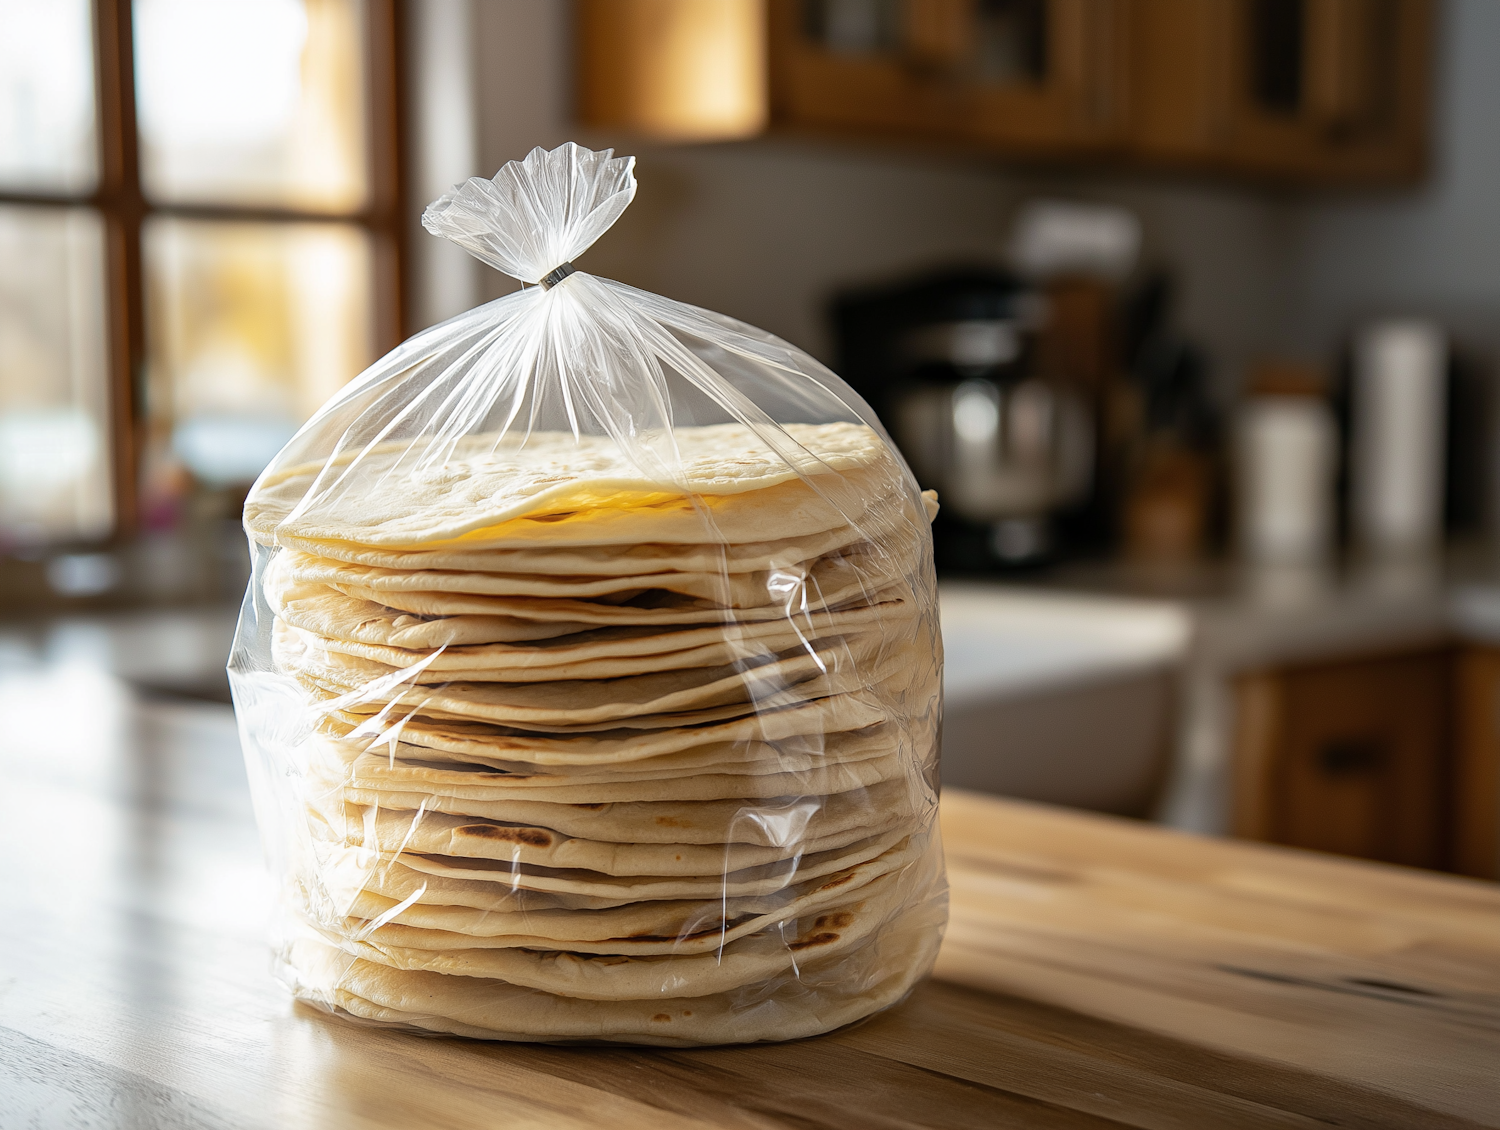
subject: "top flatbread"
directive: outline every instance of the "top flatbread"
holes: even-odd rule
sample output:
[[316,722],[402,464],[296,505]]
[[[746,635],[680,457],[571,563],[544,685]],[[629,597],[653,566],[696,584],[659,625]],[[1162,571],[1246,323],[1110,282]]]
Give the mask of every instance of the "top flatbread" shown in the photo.
[[[906,497],[876,499],[852,523],[800,537],[787,537],[780,531],[776,540],[747,543],[677,544],[605,544],[593,545],[536,543],[530,548],[473,548],[463,541],[448,549],[388,549],[338,541],[322,541],[298,537],[283,530],[276,532],[279,545],[321,558],[381,568],[413,571],[448,570],[483,572],[600,576],[615,575],[644,575],[667,571],[738,573],[766,571],[817,558],[866,540],[885,546],[903,533],[922,528]],[[937,493],[928,490],[921,497],[926,523],[938,513]]]
[[[794,442],[779,454],[745,424],[679,428],[639,437],[639,451],[629,454],[608,437],[549,432],[471,435],[439,447],[432,440],[394,441],[347,451],[326,462],[268,469],[253,487],[243,511],[246,528],[259,539],[273,542],[277,535],[388,548],[422,548],[463,539],[469,549],[515,545],[753,542],[809,535],[843,526],[872,499],[901,493],[906,478],[879,435],[863,423],[787,424],[779,430]],[[725,502],[761,492],[777,494],[760,505]],[[642,465],[661,467],[658,473],[643,472]]]
[[391,550],[342,542],[319,541],[278,534],[281,546],[320,558],[373,567],[414,572],[440,570],[574,576],[637,576],[676,571],[734,574],[763,571],[816,558],[874,536],[879,537],[889,529],[889,520],[878,524],[867,514],[857,526],[847,525],[808,536],[741,545],[705,544],[642,544],[599,546],[567,545],[556,548],[510,549]]

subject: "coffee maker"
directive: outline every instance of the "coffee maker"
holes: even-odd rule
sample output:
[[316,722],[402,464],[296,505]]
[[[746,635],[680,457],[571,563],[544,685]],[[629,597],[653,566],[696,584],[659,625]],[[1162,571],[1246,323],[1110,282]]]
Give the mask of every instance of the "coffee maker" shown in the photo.
[[1083,391],[1047,372],[1037,347],[1049,316],[1045,295],[1006,271],[988,266],[947,270],[890,286],[842,294],[834,303],[841,373],[879,413],[922,484],[938,489],[943,508],[933,529],[939,568],[949,572],[988,572],[1031,566],[1055,559],[1069,548],[1066,516],[1086,504],[1094,481],[1094,408]]

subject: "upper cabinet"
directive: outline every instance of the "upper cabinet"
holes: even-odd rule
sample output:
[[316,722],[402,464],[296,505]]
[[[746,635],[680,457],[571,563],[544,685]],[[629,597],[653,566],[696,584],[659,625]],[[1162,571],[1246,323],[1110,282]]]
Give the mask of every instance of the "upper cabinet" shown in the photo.
[[1124,8],[1120,0],[773,0],[770,5],[769,66],[772,122],[782,127],[906,137],[981,146],[1003,152],[1044,157],[1085,154],[1116,145],[1123,123]]
[[1423,172],[1433,17],[1431,0],[1129,0],[1126,151],[1142,163],[1197,166],[1311,182],[1379,183],[1414,179]]
[[578,107],[582,122],[676,140],[744,137],[767,131],[889,138],[1034,160],[1200,169],[1304,183],[1388,183],[1416,178],[1423,168],[1433,14],[1430,0],[578,0]]

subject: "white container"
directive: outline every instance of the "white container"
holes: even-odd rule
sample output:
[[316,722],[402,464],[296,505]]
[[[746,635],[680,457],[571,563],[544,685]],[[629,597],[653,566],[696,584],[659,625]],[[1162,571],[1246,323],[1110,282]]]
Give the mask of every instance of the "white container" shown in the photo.
[[1373,324],[1359,333],[1354,343],[1353,374],[1352,522],[1356,540],[1365,547],[1381,553],[1421,551],[1432,547],[1441,538],[1446,398],[1447,343],[1440,327],[1426,321],[1402,320]]
[[1249,400],[1239,411],[1236,437],[1239,545],[1243,555],[1257,563],[1314,563],[1330,554],[1334,538],[1334,477],[1336,469],[1337,431],[1331,412],[1323,399],[1307,396],[1262,396]]

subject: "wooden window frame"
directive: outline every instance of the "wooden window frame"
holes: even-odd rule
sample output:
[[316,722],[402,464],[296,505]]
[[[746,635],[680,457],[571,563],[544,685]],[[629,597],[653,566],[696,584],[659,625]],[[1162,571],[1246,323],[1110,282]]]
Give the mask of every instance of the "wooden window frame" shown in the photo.
[[152,217],[234,221],[350,223],[364,230],[371,239],[374,275],[373,346],[383,354],[405,337],[402,135],[401,0],[365,0],[366,127],[367,197],[362,207],[353,211],[326,211],[238,205],[159,203],[148,200],[141,187],[134,73],[133,0],[92,0],[98,177],[92,193],[15,192],[0,188],[0,204],[88,208],[100,216],[104,226],[107,371],[109,384],[111,469],[115,510],[114,541],[131,536],[139,523],[138,493],[145,421],[144,406],[146,343],[142,227]]

